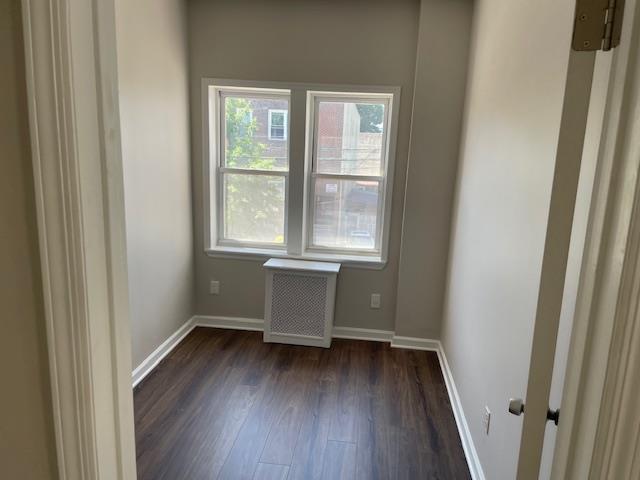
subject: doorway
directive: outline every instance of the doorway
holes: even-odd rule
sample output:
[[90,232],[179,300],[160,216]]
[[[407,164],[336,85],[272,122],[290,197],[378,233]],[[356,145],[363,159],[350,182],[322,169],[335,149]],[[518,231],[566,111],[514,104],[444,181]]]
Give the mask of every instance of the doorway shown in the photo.
[[[36,101],[32,103],[32,131],[38,131],[38,146],[35,157],[42,248],[46,253],[45,289],[48,295],[49,340],[52,362],[56,367],[52,374],[56,407],[56,426],[61,447],[59,458],[68,475],[89,478],[133,478],[135,468],[132,440],[131,380],[128,326],[122,322],[128,317],[125,258],[122,168],[119,156],[118,115],[113,99],[117,98],[114,50],[116,36],[113,26],[114,11],[109,2],[91,5],[70,2],[52,6],[29,4],[25,13],[30,91]],[[51,67],[53,59],[64,67],[56,70]],[[58,40],[51,47],[46,43],[49,37]],[[54,132],[51,125],[62,126]],[[74,73],[71,86],[69,73]]]

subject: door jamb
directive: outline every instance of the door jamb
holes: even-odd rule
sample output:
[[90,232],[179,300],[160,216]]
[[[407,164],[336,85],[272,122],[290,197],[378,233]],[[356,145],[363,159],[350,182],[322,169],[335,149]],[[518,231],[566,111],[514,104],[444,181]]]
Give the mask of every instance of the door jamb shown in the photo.
[[60,479],[134,479],[136,474],[131,383],[131,360],[122,169],[117,88],[114,0],[22,0],[29,116],[44,297],[58,471]]
[[640,475],[640,442],[637,436],[640,420],[637,410],[637,398],[640,393],[640,381],[634,368],[640,355],[640,314],[638,302],[640,281],[640,144],[640,70],[638,38],[640,34],[640,1],[627,0],[621,44],[614,52],[611,76],[581,273],[562,401],[562,414],[557,437],[551,478],[557,480],[614,478],[622,480],[636,478]]

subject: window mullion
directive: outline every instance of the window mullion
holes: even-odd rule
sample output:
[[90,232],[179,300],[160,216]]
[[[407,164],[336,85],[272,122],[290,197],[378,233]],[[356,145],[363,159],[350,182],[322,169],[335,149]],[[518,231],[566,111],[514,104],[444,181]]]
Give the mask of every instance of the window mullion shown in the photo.
[[305,200],[305,146],[306,112],[306,89],[291,89],[291,97],[288,121],[289,130],[288,134],[290,158],[289,165],[289,175],[287,184],[288,214],[287,222],[288,242],[288,253],[292,255],[301,255],[303,246],[303,224]]

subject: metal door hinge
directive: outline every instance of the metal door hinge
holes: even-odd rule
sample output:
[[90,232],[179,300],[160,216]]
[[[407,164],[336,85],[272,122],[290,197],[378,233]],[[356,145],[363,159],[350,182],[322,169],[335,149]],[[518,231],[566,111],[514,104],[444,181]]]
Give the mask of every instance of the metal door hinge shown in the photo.
[[624,5],[624,0],[577,0],[572,43],[572,48],[577,51],[593,51],[600,50],[607,51],[619,45],[621,35]]

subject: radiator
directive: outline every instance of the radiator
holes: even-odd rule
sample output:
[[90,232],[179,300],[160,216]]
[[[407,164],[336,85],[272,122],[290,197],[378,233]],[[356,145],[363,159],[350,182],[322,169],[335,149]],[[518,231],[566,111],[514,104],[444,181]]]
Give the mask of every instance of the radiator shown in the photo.
[[280,259],[271,259],[264,264],[266,271],[265,316],[264,341],[271,342],[313,346],[329,347],[331,343],[335,302],[336,280],[341,264],[335,263]]

